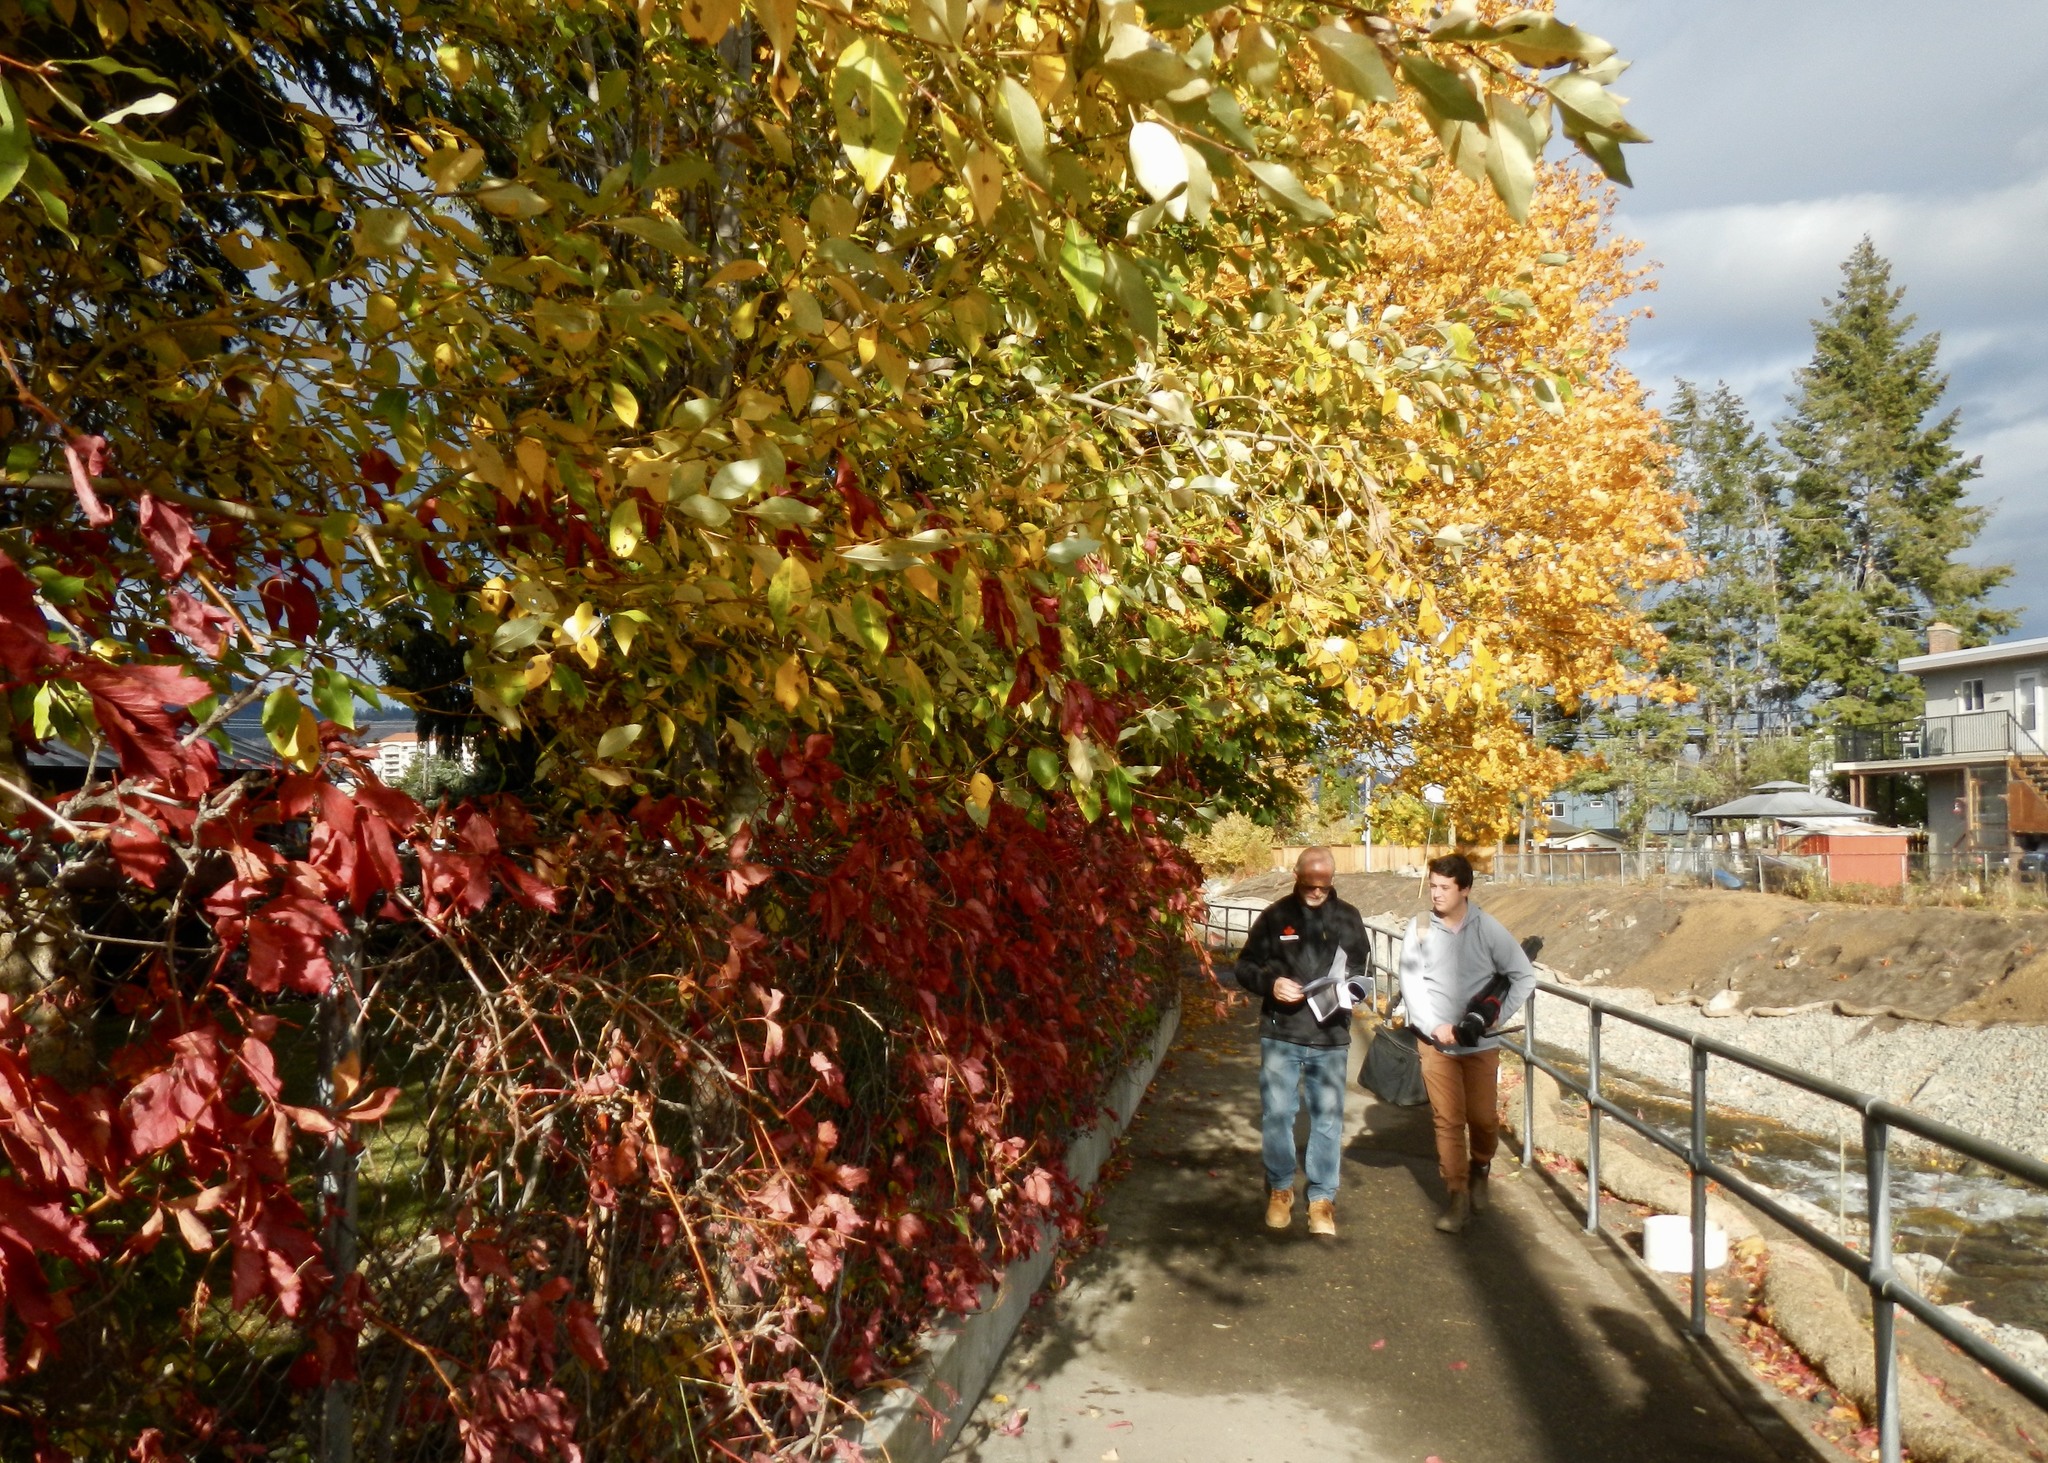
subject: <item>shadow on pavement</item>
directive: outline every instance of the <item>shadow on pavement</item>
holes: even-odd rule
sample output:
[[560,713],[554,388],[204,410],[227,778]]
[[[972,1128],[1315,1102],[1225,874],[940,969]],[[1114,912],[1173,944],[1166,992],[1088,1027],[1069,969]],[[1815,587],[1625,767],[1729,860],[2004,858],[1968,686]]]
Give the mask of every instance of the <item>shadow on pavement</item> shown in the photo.
[[[1708,1381],[1687,1348],[1612,1257],[1579,1233],[1538,1176],[1496,1178],[1497,1205],[1460,1237],[1432,1229],[1441,1199],[1426,1108],[1393,1109],[1350,1087],[1336,1241],[1310,1240],[1299,1202],[1290,1231],[1266,1231],[1258,1147],[1255,1026],[1242,1012],[1184,1037],[1128,1136],[1129,1171],[1113,1181],[1102,1205],[1107,1242],[1077,1263],[1064,1291],[1040,1299],[990,1390],[1008,1401],[985,1400],[953,1456],[992,1463],[1061,1459],[1091,1463],[1115,1449],[1123,1463],[1317,1460],[1440,1459],[1444,1463],[1582,1463],[1586,1460],[1760,1460],[1782,1457]],[[995,1430],[1022,1407],[1031,1415],[1014,1438]]]

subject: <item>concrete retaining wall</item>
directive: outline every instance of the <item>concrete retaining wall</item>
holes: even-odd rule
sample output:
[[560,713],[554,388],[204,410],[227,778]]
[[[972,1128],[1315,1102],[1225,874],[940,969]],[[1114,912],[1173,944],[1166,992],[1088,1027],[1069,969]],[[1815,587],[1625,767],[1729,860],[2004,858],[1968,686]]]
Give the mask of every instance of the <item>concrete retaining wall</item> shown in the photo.
[[[1058,1237],[1049,1225],[1041,1225],[1038,1249],[1010,1266],[995,1285],[984,1288],[981,1307],[969,1316],[947,1315],[924,1336],[922,1357],[907,1374],[865,1398],[864,1421],[848,1425],[844,1435],[862,1445],[865,1456],[890,1463],[934,1463],[944,1458],[977,1404],[1036,1293],[1050,1274]],[[1178,1030],[1179,1005],[1167,1010],[1149,1052],[1116,1079],[1104,1101],[1109,1112],[1092,1128],[1072,1141],[1066,1155],[1067,1172],[1083,1190],[1092,1188],[1115,1143],[1130,1122]]]

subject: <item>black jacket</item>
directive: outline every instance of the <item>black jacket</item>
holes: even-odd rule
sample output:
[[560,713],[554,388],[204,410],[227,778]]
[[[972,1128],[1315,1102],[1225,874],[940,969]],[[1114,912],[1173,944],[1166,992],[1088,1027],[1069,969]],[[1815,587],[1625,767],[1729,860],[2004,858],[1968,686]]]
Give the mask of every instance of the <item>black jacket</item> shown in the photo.
[[[1234,968],[1238,982],[1247,991],[1262,998],[1260,1036],[1312,1047],[1344,1047],[1350,1040],[1350,1012],[1336,1009],[1325,1022],[1317,1023],[1306,1000],[1287,1005],[1275,1001],[1271,993],[1274,982],[1285,975],[1306,986],[1328,974],[1338,948],[1345,950],[1348,974],[1368,974],[1372,968],[1371,946],[1360,912],[1332,892],[1315,921],[1299,896],[1291,893],[1268,907],[1257,919]],[[1309,932],[1312,923],[1320,928],[1320,937]]]

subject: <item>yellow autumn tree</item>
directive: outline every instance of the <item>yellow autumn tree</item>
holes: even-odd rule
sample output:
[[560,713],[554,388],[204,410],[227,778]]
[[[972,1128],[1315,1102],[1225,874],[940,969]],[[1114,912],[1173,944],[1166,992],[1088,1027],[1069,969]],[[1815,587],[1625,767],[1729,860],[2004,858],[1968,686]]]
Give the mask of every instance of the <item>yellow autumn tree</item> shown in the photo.
[[1429,205],[1407,201],[1381,211],[1380,271],[1367,292],[1379,316],[1470,320],[1485,349],[1555,366],[1570,389],[1518,411],[1475,417],[1464,440],[1469,467],[1454,482],[1426,472],[1389,485],[1387,511],[1412,542],[1417,569],[1434,589],[1433,604],[1419,618],[1433,645],[1401,644],[1391,657],[1428,662],[1425,705],[1408,719],[1351,718],[1339,744],[1374,761],[1403,760],[1402,789],[1444,786],[1449,820],[1467,842],[1497,839],[1513,824],[1520,796],[1554,788],[1570,774],[1572,758],[1534,744],[1517,716],[1517,692],[1550,691],[1565,707],[1634,695],[1671,700],[1682,688],[1647,671],[1663,641],[1640,611],[1645,592],[1693,572],[1682,541],[1681,500],[1670,486],[1660,419],[1621,360],[1636,296],[1651,285],[1634,243],[1612,229],[1612,187],[1571,166],[1546,166],[1539,172],[1527,228],[1514,226],[1490,191],[1446,166],[1435,170]]

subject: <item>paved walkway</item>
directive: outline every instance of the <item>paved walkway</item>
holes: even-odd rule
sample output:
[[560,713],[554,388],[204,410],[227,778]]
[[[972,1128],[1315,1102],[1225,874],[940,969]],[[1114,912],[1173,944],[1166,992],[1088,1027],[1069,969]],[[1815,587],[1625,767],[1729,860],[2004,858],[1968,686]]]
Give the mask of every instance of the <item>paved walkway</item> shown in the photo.
[[1350,1087],[1337,1240],[1310,1240],[1302,1204],[1288,1233],[1263,1229],[1254,1014],[1241,1008],[1228,1021],[1185,1032],[1129,1134],[1130,1172],[1111,1181],[1102,1206],[1109,1239],[1027,1321],[951,1458],[966,1463],[1316,1463],[1751,1463],[1807,1456],[1768,1412],[1753,1421],[1705,1376],[1690,1347],[1623,1261],[1581,1233],[1543,1178],[1497,1164],[1496,1207],[1459,1238],[1433,1231],[1439,1201],[1426,1108],[1393,1109]]

